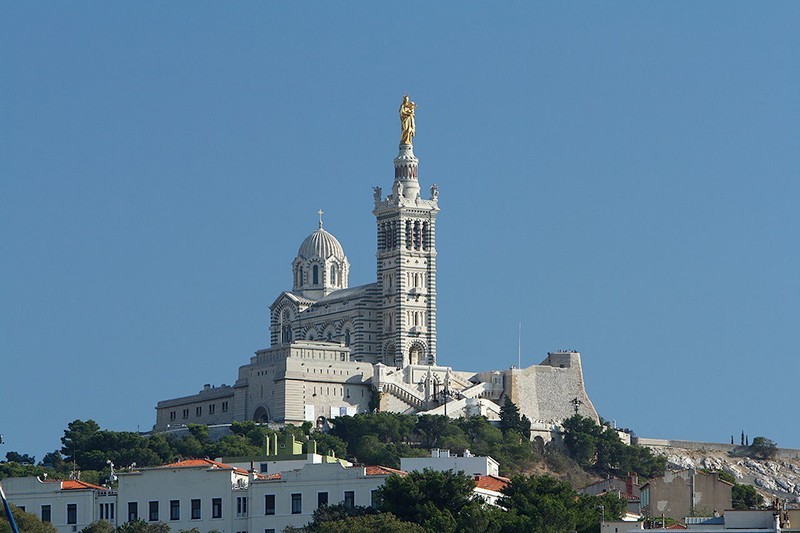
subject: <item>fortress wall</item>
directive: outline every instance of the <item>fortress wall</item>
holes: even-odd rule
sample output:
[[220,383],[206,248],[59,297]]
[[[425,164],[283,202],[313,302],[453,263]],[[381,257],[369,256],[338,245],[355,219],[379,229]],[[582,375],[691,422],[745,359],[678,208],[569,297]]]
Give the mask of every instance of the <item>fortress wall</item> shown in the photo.
[[[713,443],[694,441],[646,438],[642,437],[637,437],[634,443],[643,446],[654,448],[669,448],[669,447],[701,451],[718,451],[730,453],[734,455],[745,455],[747,446],[734,445],[722,443]],[[800,459],[800,450],[796,449],[778,448],[776,452],[776,457],[794,459]]]
[[533,421],[540,420],[556,421],[565,419],[575,414],[575,406],[571,401],[576,398],[581,402],[578,407],[578,413],[598,421],[599,417],[585,390],[580,361],[580,355],[576,352],[549,354],[542,365],[536,365],[523,369],[504,370],[507,393],[525,415]]

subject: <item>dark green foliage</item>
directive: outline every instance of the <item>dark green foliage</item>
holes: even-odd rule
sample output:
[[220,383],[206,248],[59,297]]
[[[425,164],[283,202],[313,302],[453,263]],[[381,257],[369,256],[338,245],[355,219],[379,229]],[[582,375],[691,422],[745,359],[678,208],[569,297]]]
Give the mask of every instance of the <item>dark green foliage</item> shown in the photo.
[[316,441],[318,454],[328,455],[332,450],[336,457],[342,458],[346,458],[348,445],[345,441],[333,435],[320,432],[312,434],[312,438]]
[[408,522],[402,521],[390,513],[383,513],[379,514],[347,517],[336,521],[322,523],[315,529],[308,529],[311,531],[322,533],[424,533],[426,530],[419,525]]
[[56,471],[66,471],[68,467],[61,454],[58,450],[53,450],[55,451],[45,454],[40,464],[44,467],[52,469]]
[[168,525],[163,522],[148,523],[141,519],[138,520],[127,522],[119,526],[115,529],[115,533],[169,533],[170,529]]
[[732,488],[732,505],[734,509],[740,510],[755,509],[763,506],[764,502],[763,496],[757,492],[753,486],[744,484],[735,484]]
[[402,520],[422,525],[427,530],[450,532],[455,531],[459,514],[467,507],[481,504],[471,500],[474,481],[463,473],[439,472],[426,469],[422,472],[412,471],[406,476],[394,475],[387,478],[383,486],[379,488],[377,496],[381,502],[380,507],[381,511],[390,512]]
[[321,524],[345,519],[351,517],[357,517],[377,514],[378,510],[371,507],[355,506],[349,507],[343,503],[333,505],[323,505],[317,508],[312,515],[312,519],[306,527],[307,530],[314,531],[318,530]]
[[601,518],[600,504],[604,506],[606,519],[618,519],[625,510],[626,503],[616,496],[607,494],[602,497],[580,495],[568,484],[548,476],[517,476],[512,478],[512,484],[504,490],[506,497],[501,500],[500,504],[518,517],[516,527],[523,527],[525,531],[544,533],[554,531],[574,531],[583,532],[596,531]]
[[777,451],[777,444],[772,440],[762,436],[753,438],[748,450],[748,455],[754,458],[764,460],[773,458]]
[[90,419],[86,421],[76,420],[68,424],[68,429],[64,431],[64,436],[61,440],[63,446],[60,452],[64,455],[66,462],[72,462],[76,459],[75,454],[88,448],[88,440],[97,433],[100,429],[99,425],[93,420]]
[[101,520],[94,522],[85,528],[81,530],[81,533],[113,533],[115,529],[113,525],[109,522],[105,520]]
[[442,415],[420,415],[417,418],[414,430],[419,437],[421,446],[428,449],[433,448],[440,447],[440,441],[445,434],[450,424],[450,419]]
[[48,469],[41,466],[29,465],[24,465],[14,462],[0,462],[0,479],[12,477],[19,477],[40,476],[45,473],[52,477],[56,477],[55,473],[52,469]]
[[6,460],[9,462],[14,462],[22,464],[34,465],[36,462],[34,457],[27,454],[21,454],[17,452],[13,451],[9,451],[6,455]]
[[[32,514],[22,511],[14,505],[10,505],[14,520],[20,532],[25,533],[56,533],[58,530],[49,523],[43,523],[39,518]],[[0,533],[11,533],[11,527],[5,512],[4,506],[0,504]]]
[[391,467],[398,468],[400,463],[399,459],[404,456],[408,457],[420,455],[418,451],[412,448],[408,443],[412,435],[416,422],[416,417],[387,412],[381,413],[339,417],[333,420],[334,424],[330,434],[347,443],[347,454],[358,462],[366,464],[378,464]]
[[651,478],[663,473],[666,460],[662,457],[656,457],[645,447],[627,445],[622,442],[616,432],[606,425],[599,425],[593,420],[579,415],[575,415],[564,421],[564,444],[570,456],[574,459],[585,469],[600,475],[610,475],[621,476],[631,472],[635,472],[645,478]]
[[500,412],[500,429],[505,434],[511,430],[529,439],[531,432],[531,421],[524,415],[520,416],[518,407],[512,402],[510,398],[506,396],[505,400]]

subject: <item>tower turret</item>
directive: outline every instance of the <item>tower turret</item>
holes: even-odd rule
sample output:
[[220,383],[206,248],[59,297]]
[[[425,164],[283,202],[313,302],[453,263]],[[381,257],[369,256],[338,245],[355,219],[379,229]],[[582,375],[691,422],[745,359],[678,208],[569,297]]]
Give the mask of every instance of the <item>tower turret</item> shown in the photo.
[[398,155],[394,160],[395,175],[391,194],[384,198],[379,187],[375,187],[375,207],[373,212],[377,222],[377,281],[380,292],[380,340],[382,363],[393,366],[403,366],[409,364],[436,364],[436,268],[435,223],[438,212],[438,189],[434,184],[431,188],[431,196],[428,200],[421,197],[418,179],[418,161],[413,152],[412,140],[415,133],[414,103],[405,95],[400,111],[402,132]]
[[293,263],[293,275],[294,281],[293,292],[301,294],[305,297],[316,300],[336,290],[348,287],[349,262],[339,241],[330,233],[323,229],[322,213],[321,209],[318,229],[307,237],[300,246],[298,253]]

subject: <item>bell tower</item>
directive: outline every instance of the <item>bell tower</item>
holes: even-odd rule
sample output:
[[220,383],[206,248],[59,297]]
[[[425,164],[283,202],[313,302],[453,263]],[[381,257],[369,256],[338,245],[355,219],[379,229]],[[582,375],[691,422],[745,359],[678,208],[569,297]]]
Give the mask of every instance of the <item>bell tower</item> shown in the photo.
[[405,95],[400,110],[402,132],[398,155],[394,160],[394,181],[391,194],[384,198],[380,187],[375,187],[374,201],[377,226],[377,283],[380,291],[379,320],[380,361],[389,366],[401,367],[409,364],[432,365],[436,363],[436,263],[435,224],[438,211],[438,187],[432,184],[430,199],[421,198],[418,177],[418,160],[414,155],[412,142],[415,131],[414,103]]

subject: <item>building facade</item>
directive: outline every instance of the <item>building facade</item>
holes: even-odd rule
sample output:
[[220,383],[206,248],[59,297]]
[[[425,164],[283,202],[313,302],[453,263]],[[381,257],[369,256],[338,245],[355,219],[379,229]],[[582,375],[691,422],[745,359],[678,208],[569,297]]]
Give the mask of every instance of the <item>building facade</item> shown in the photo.
[[711,516],[715,513],[719,513],[732,507],[732,484],[719,478],[719,474],[715,472],[709,473],[700,472],[693,469],[684,469],[675,471],[667,470],[664,476],[650,480],[640,487],[641,511],[643,515],[657,517],[663,515],[680,521],[689,516]]

